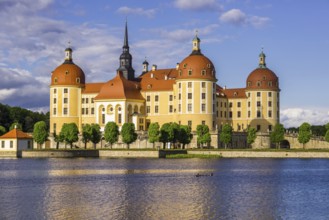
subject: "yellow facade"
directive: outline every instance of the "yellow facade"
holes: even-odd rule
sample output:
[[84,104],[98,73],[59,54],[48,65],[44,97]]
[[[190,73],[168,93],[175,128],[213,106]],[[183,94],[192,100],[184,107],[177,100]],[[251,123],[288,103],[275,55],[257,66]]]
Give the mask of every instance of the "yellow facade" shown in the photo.
[[[80,78],[84,78],[82,70],[70,78],[70,84],[66,78],[62,83],[57,84],[52,82],[50,89],[50,133],[59,133],[63,123],[76,123],[80,131],[83,125],[95,123],[100,124],[102,131],[108,121],[115,121],[120,127],[126,122],[131,122],[135,124],[136,130],[147,130],[150,123],[158,122],[161,127],[164,123],[173,122],[190,126],[194,132],[198,124],[205,124],[212,130],[220,130],[223,125],[227,123],[231,125],[234,131],[244,131],[249,127],[255,127],[261,132],[271,131],[275,124],[279,122],[280,106],[278,79],[266,66],[265,59],[265,54],[261,53],[261,61],[258,68],[248,75],[246,88],[231,89],[223,88],[218,85],[213,64],[210,60],[201,53],[200,46],[200,39],[196,37],[193,41],[193,49],[191,54],[181,62],[177,64],[176,68],[159,70],[155,67],[148,71],[148,63],[144,61],[144,73],[134,80],[123,79],[119,69],[117,76],[111,81],[97,85],[80,82]],[[116,96],[117,90],[105,90],[114,95],[104,96],[105,87],[113,85],[122,90],[123,97]],[[60,83],[62,73],[56,73],[56,79]],[[72,54],[68,54],[68,58],[72,59]],[[120,87],[129,85],[129,89]],[[68,71],[62,68],[65,73],[69,75]],[[131,67],[129,71],[134,71]]]

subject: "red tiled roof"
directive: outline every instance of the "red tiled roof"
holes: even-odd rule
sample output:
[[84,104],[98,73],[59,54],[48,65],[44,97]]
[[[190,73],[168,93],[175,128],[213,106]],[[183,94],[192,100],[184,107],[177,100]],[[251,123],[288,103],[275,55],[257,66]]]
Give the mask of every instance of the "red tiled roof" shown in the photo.
[[82,92],[83,94],[90,93],[99,93],[102,87],[105,83],[103,82],[99,83],[89,83],[85,84],[85,87],[83,91]]
[[245,88],[241,88],[225,89],[221,89],[223,88],[219,89],[219,92],[225,94],[223,95],[227,97],[228,98],[247,98],[245,91]]
[[16,128],[13,129],[5,134],[1,136],[0,135],[0,139],[32,139],[32,136],[29,135]]
[[144,91],[164,91],[173,90],[173,84],[175,83],[175,79],[178,73],[176,69],[158,69],[160,70],[150,71],[140,76],[141,82],[141,90]]
[[128,80],[124,77],[123,76],[121,72],[117,72],[119,73],[114,78],[103,85],[99,93],[95,98],[96,100],[107,99],[138,99],[142,100],[144,99],[141,94],[140,91],[140,86],[138,82],[136,82]]

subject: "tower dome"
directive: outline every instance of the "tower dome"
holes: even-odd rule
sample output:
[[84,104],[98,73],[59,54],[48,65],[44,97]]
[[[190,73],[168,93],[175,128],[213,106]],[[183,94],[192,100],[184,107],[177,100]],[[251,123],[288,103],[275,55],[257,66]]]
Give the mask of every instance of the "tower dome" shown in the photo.
[[201,40],[196,35],[192,41],[193,45],[192,53],[187,57],[180,62],[178,66],[178,72],[177,79],[204,79],[208,80],[217,81],[215,68],[212,62],[209,58],[205,56],[201,53],[200,44]]
[[83,86],[85,83],[85,75],[82,69],[77,65],[73,63],[72,54],[72,48],[69,47],[65,49],[65,59],[64,63],[59,66],[52,72],[51,81],[51,85],[70,85]]
[[276,74],[266,66],[265,58],[267,57],[265,55],[262,50],[259,56],[259,64],[258,68],[257,68],[250,73],[246,81],[246,88],[250,90],[279,90],[279,80]]

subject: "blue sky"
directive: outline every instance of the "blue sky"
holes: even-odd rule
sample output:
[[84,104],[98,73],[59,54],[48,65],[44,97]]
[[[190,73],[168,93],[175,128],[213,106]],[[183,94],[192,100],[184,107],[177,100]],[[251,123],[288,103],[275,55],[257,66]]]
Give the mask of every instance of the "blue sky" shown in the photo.
[[212,60],[216,68],[219,85],[234,88],[244,87],[247,76],[258,64],[258,56],[263,46],[266,57],[267,66],[277,74],[280,80],[281,96],[281,121],[286,127],[297,126],[306,121],[312,124],[323,124],[329,122],[329,105],[327,87],[329,80],[328,64],[329,60],[329,1],[325,0],[310,1],[284,0],[271,1],[267,0],[114,0],[75,1],[71,0],[37,0],[33,1],[17,0],[0,0],[0,84],[0,102],[14,106],[19,106],[35,110],[47,111],[49,107],[49,85],[51,72],[63,62],[65,49],[69,40],[74,50],[73,59],[85,72],[88,82],[105,82],[114,76],[118,67],[123,39],[125,21],[128,20],[129,40],[133,63],[137,76],[141,71],[143,62],[146,56],[150,64],[157,64],[159,68],[172,68],[191,52],[191,42],[197,29],[201,40],[202,52]]

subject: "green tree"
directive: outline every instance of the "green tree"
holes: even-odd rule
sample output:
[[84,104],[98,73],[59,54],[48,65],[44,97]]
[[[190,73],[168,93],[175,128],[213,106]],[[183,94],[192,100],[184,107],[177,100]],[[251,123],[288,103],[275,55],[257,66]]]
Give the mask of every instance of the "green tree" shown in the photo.
[[276,147],[276,149],[280,148],[280,144],[284,139],[285,130],[283,125],[279,123],[277,123],[274,127],[274,128],[270,135],[270,139],[272,143],[275,143]]
[[129,149],[129,144],[133,143],[137,138],[137,133],[135,131],[135,125],[132,123],[124,123],[121,130],[122,141],[127,144],[127,149]]
[[176,122],[171,122],[170,125],[170,129],[173,131],[171,132],[173,135],[173,137],[171,141],[175,149],[176,146],[177,141],[178,143],[180,132],[180,128],[179,124],[175,123]]
[[185,125],[180,125],[179,136],[178,135],[178,140],[182,145],[183,143],[182,149],[185,149],[185,145],[190,143],[193,137],[192,133],[191,132],[191,128],[189,126]]
[[224,124],[221,132],[220,135],[220,141],[222,141],[224,143],[225,147],[226,150],[228,143],[230,143],[232,139],[232,128],[229,124],[225,124],[225,126]]
[[61,132],[58,136],[56,133],[57,132],[53,133],[54,139],[54,140],[56,143],[56,149],[59,149],[59,143],[64,141],[64,139],[62,135],[61,136]]
[[105,127],[104,134],[104,138],[106,142],[110,143],[110,147],[112,148],[112,144],[116,143],[118,141],[119,135],[119,128],[115,122],[108,122]]
[[44,121],[40,121],[34,124],[33,133],[33,137],[34,141],[38,144],[39,148],[41,148],[41,145],[47,140],[48,136],[47,126],[45,122]]
[[249,127],[247,130],[247,143],[250,147],[255,141],[257,136],[256,134],[257,132],[256,128],[253,127]]
[[0,136],[6,133],[6,128],[5,127],[0,125]]
[[78,135],[79,133],[77,125],[74,123],[64,123],[61,130],[60,135],[61,136],[62,136],[65,143],[70,144],[70,145],[71,150],[73,147],[73,143],[77,141],[78,141]]
[[197,125],[196,134],[197,132],[197,143],[202,146],[201,147],[202,149],[204,144],[209,144],[211,141],[211,137],[209,131],[209,127],[207,125],[203,125],[199,124],[201,125]]
[[16,122],[15,122],[13,123],[12,123],[9,129],[9,130],[13,130],[15,127],[20,130],[22,130],[22,125],[20,123]]
[[96,149],[96,144],[100,142],[102,137],[102,134],[100,130],[100,126],[97,124],[91,124],[91,137],[90,141],[94,144],[94,149]]
[[326,129],[325,138],[326,141],[329,142],[329,124],[328,122],[325,126]]
[[148,129],[148,139],[149,143],[153,143],[153,148],[155,148],[155,142],[158,142],[159,141],[160,133],[160,127],[158,123],[156,121],[155,123],[151,123]]
[[87,148],[87,144],[90,140],[91,142],[92,134],[92,129],[90,124],[85,124],[84,126],[83,124],[82,131],[82,140],[84,143],[85,150]]
[[311,137],[311,127],[309,123],[304,122],[299,128],[298,137],[298,139],[299,143],[303,144],[303,149],[305,149],[305,144],[309,142]]
[[167,142],[172,142],[173,138],[174,140],[174,135],[173,130],[170,123],[165,123],[161,126],[160,133],[160,139],[159,139],[163,144],[163,149],[165,149],[165,146]]

